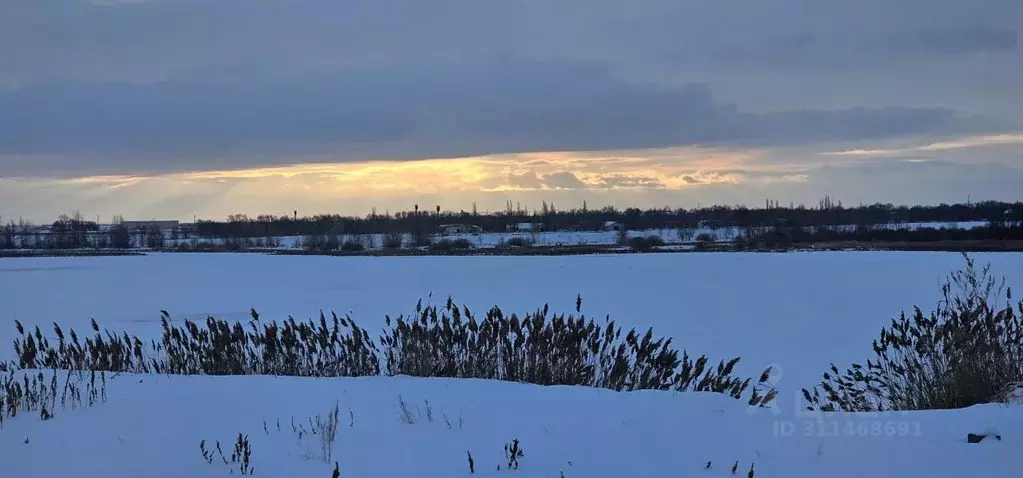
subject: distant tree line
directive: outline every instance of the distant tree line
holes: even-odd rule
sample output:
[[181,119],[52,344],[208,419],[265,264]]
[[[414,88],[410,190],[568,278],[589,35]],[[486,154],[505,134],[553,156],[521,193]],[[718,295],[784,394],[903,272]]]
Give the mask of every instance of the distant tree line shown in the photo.
[[[86,220],[79,211],[61,215],[44,231],[22,220],[0,226],[0,249],[150,248],[157,249],[168,247],[199,249],[205,241],[215,241],[217,249],[238,250],[253,247],[277,247],[282,236],[305,237],[303,244],[312,249],[336,249],[346,245],[355,249],[358,235],[380,234],[383,248],[432,245],[431,236],[441,231],[443,225],[476,226],[483,232],[501,232],[524,229],[533,231],[674,230],[683,241],[708,241],[699,230],[737,228],[741,242],[761,245],[842,241],[891,242],[1023,239],[1023,202],[1012,203],[992,201],[964,204],[944,204],[933,206],[897,206],[890,204],[847,206],[826,196],[814,205],[781,205],[769,199],[760,207],[734,206],[714,206],[689,209],[588,208],[585,202],[577,209],[557,209],[553,203],[542,202],[541,208],[532,210],[508,202],[503,211],[479,213],[474,206],[471,211],[445,211],[438,205],[426,209],[416,205],[408,211],[378,213],[375,209],[364,217],[336,215],[298,216],[297,212],[283,215],[262,215],[252,218],[242,214],[232,214],[224,220],[201,220],[166,231],[155,225],[128,228],[121,217],[116,215],[108,226]],[[987,226],[970,230],[958,230],[939,227],[898,227],[910,223],[930,223],[945,224],[954,222],[984,222]]]
[[141,248],[160,249],[165,246],[166,236],[163,230],[156,226],[131,228],[125,226],[123,217],[116,215],[108,226],[102,228],[98,222],[85,219],[81,212],[75,211],[70,214],[62,214],[45,230],[23,220],[9,222],[5,225],[0,225],[0,249],[41,249],[45,250],[76,249],[92,248],[97,249],[118,249]]
[[333,215],[319,215],[310,217],[261,215],[253,219],[241,214],[232,215],[225,221],[201,220],[194,223],[194,232],[203,238],[281,236],[304,236],[324,234],[382,234],[395,233],[418,234],[437,232],[444,223],[477,226],[484,232],[505,232],[522,223],[549,231],[560,230],[599,231],[609,222],[620,224],[623,229],[636,230],[701,228],[752,228],[773,227],[781,221],[791,227],[816,227],[846,225],[863,226],[885,224],[969,222],[1023,222],[1023,202],[1012,203],[989,201],[979,203],[929,206],[897,206],[890,204],[878,204],[847,207],[825,196],[816,206],[794,205],[782,206],[775,201],[765,201],[764,206],[757,208],[742,206],[715,206],[692,209],[663,208],[642,210],[637,208],[617,209],[611,206],[590,210],[585,203],[578,209],[559,210],[551,203],[544,202],[539,210],[529,210],[508,204],[505,210],[489,213],[443,211],[439,205],[426,211],[416,205],[409,211],[379,214],[375,211],[364,217]]

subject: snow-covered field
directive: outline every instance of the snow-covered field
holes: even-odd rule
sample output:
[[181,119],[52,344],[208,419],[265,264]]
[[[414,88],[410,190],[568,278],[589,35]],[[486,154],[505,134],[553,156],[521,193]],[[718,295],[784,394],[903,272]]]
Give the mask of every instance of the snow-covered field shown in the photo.
[[[583,313],[675,337],[674,345],[715,360],[742,356],[737,372],[753,376],[772,363],[780,372],[778,408],[749,411],[743,403],[718,394],[622,393],[570,387],[548,388],[486,381],[393,378],[311,379],[265,377],[212,377],[120,376],[109,382],[108,403],[59,414],[45,423],[37,415],[21,415],[0,429],[0,477],[134,477],[229,476],[229,466],[206,463],[199,452],[199,440],[222,441],[227,458],[239,431],[249,436],[257,476],[328,477],[334,466],[300,456],[311,452],[294,437],[289,420],[303,421],[339,403],[342,425],[334,453],[344,477],[469,476],[466,451],[472,452],[479,476],[620,478],[628,476],[726,476],[736,459],[744,477],[752,460],[759,477],[876,476],[909,477],[1018,476],[1016,452],[1023,443],[1023,410],[992,405],[957,411],[888,416],[829,415],[822,421],[797,414],[796,391],[814,385],[832,361],[840,366],[869,358],[871,340],[892,317],[916,304],[927,310],[939,298],[941,279],[964,263],[959,255],[947,253],[819,252],[777,254],[709,253],[540,257],[341,257],[234,254],[157,254],[140,257],[0,259],[0,358],[9,359],[14,319],[49,332],[54,322],[84,330],[93,317],[104,327],[150,337],[157,333],[161,308],[177,319],[207,316],[243,321],[253,307],[265,318],[311,318],[322,309],[351,314],[369,331],[379,330],[385,315],[409,314],[418,299],[439,304],[448,296],[478,312],[497,304],[507,312],[528,312],[549,303],[553,312],[573,312],[577,293],[583,297]],[[1023,254],[975,254],[1013,285],[1023,284]],[[408,425],[399,420],[398,396],[416,406],[432,405],[435,421]],[[519,437],[525,453],[519,471],[495,470],[504,457],[503,444]],[[998,427],[1004,440],[968,446],[965,434]]]
[[[560,478],[693,477],[726,477],[737,460],[738,476],[746,477],[752,463],[757,477],[815,478],[906,477],[1007,477],[1018,476],[1018,450],[1023,443],[1020,410],[991,405],[951,412],[899,414],[879,417],[832,415],[820,422],[810,417],[776,417],[765,409],[751,415],[740,402],[718,394],[646,392],[620,393],[581,388],[536,386],[488,381],[395,378],[307,379],[268,377],[143,377],[123,375],[109,382],[110,401],[93,408],[60,414],[48,423],[35,417],[18,418],[0,431],[0,476],[22,478],[80,477],[85,478],[204,478],[239,476],[238,468],[216,456],[211,465],[201,457],[200,440],[212,448],[219,439],[228,461],[239,432],[248,436],[255,477],[329,478],[337,461],[342,477],[403,478],[495,477]],[[326,414],[336,403],[341,414],[330,465],[321,461],[317,437],[298,440],[292,429],[292,420],[308,429],[308,418]],[[967,445],[965,435],[997,424],[1004,441]],[[503,446],[517,438],[523,451],[518,470],[508,470]],[[420,417],[410,425],[400,419],[399,395]],[[467,452],[472,454],[476,473],[470,475]],[[426,401],[432,409],[433,422],[427,418]]]

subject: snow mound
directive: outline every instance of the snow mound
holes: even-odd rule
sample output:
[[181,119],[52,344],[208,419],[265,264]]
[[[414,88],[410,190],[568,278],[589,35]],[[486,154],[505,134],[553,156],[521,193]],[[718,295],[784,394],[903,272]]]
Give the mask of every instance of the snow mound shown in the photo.
[[[691,476],[729,476],[737,461],[737,476],[746,476],[752,463],[757,477],[1016,477],[1023,417],[1018,407],[999,405],[979,406],[961,410],[882,415],[844,414],[805,417],[786,409],[792,404],[751,410],[741,401],[714,393],[618,392],[578,387],[548,387],[480,380],[390,378],[190,377],[123,374],[109,381],[107,402],[90,408],[60,412],[46,422],[31,414],[20,415],[0,429],[0,477],[161,478],[238,476],[238,466],[229,462],[239,433],[248,437],[255,476],[328,478],[337,462],[342,478],[399,477],[517,476],[523,478],[605,478]],[[309,434],[317,414],[324,418],[337,404],[339,426],[330,461],[324,462],[317,437]],[[979,446],[964,443],[966,434],[996,423],[1004,440]],[[508,470],[504,446],[517,439],[523,453],[517,470]],[[201,440],[209,450],[219,439],[227,465],[218,453],[209,464],[199,449]],[[468,454],[473,457],[475,474],[469,473]]]

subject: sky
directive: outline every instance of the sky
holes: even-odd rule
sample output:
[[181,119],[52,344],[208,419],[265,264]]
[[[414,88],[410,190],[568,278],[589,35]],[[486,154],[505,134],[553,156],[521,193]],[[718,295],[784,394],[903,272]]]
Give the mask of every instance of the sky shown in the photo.
[[5,0],[0,3],[0,216],[46,222],[73,209],[104,221],[118,213],[129,219],[225,218],[228,214],[356,214],[424,208],[501,210],[508,199],[534,209],[544,201],[558,207],[694,207],[713,204],[816,203],[825,193],[848,204],[883,202],[906,204],[1023,199],[1023,49],[1023,3],[1018,0],[629,0],[345,0]]

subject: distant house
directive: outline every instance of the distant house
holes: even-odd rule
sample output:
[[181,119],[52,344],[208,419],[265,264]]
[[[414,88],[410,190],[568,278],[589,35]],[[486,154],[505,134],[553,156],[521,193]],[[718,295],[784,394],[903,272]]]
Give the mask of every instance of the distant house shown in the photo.
[[605,221],[601,228],[605,231],[617,231],[621,230],[623,226],[621,223],[614,221]]
[[445,235],[462,234],[478,234],[482,233],[482,228],[476,225],[458,224],[447,224],[439,226],[440,233]]

